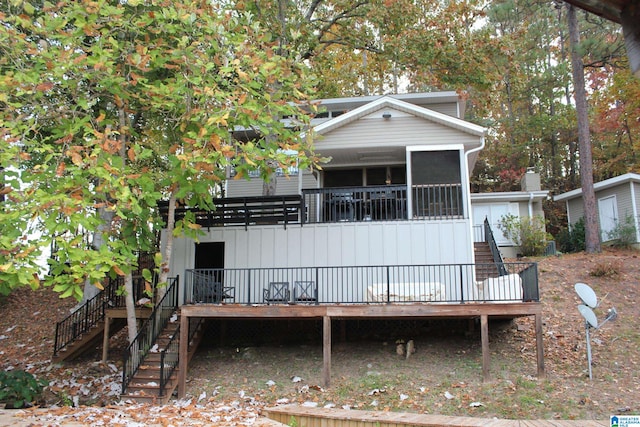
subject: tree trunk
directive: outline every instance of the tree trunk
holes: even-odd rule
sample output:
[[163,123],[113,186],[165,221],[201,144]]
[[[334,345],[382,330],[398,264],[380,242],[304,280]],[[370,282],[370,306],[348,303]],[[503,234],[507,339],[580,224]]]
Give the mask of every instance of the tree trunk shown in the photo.
[[130,272],[125,275],[124,281],[125,295],[125,301],[127,317],[127,321],[128,339],[129,343],[132,343],[136,337],[138,332],[137,329],[137,321],[135,309],[135,305],[133,288],[133,284],[132,273]]
[[[171,261],[174,238],[173,233],[175,225],[176,196],[177,188],[170,195],[168,207],[166,231],[166,241],[162,256],[162,262],[159,270],[158,284],[166,284],[168,279],[170,261]],[[159,286],[156,291],[156,300],[154,305],[157,305],[164,296],[166,292],[166,286]]]
[[571,51],[572,72],[573,77],[578,128],[578,148],[580,159],[580,169],[585,225],[585,249],[587,253],[595,253],[601,251],[597,211],[593,180],[593,168],[589,126],[588,108],[586,95],[584,75],[584,67],[582,59],[578,52],[579,36],[578,24],[574,5],[568,5],[569,36]]
[[[107,210],[106,207],[102,207],[97,210],[102,222],[94,233],[92,241],[93,250],[99,250],[105,243],[104,236],[109,234],[109,233],[115,212]],[[96,296],[100,291],[100,290],[92,284],[90,280],[86,279],[84,286],[83,297],[79,305],[83,304],[87,301]]]

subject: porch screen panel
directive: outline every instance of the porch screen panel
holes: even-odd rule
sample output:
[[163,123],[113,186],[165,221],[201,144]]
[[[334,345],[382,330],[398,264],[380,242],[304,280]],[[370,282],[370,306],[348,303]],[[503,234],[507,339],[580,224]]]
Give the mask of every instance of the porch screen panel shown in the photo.
[[413,201],[413,216],[419,218],[441,219],[459,217],[464,215],[462,196],[460,151],[435,151],[411,152],[411,170]]

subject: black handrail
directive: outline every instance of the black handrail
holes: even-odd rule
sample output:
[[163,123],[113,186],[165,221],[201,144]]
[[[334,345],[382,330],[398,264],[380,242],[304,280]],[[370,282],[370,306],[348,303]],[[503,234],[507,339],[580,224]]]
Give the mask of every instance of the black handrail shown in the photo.
[[[179,365],[179,348],[180,326],[179,324],[169,341],[161,351],[160,364],[159,381],[160,385],[159,390],[159,396],[164,396],[166,387],[171,377]],[[191,343],[193,338],[198,331],[200,326],[204,322],[204,318],[188,318],[189,324],[188,342]]]
[[54,356],[58,355],[58,353],[81,336],[90,330],[105,318],[105,308],[108,306],[115,306],[116,302],[116,292],[123,281],[116,279],[108,279],[107,285],[96,295],[77,308],[70,314],[56,324],[54,347]]
[[508,273],[505,267],[503,258],[496,241],[492,230],[489,222],[487,218],[485,218],[484,223],[484,234],[486,243],[488,244],[495,264],[498,269],[500,276],[504,275],[508,274]]
[[166,386],[178,365],[179,357],[179,346],[180,326],[179,324],[174,333],[170,338],[168,342],[160,352],[159,390],[159,396],[164,396]]
[[[105,310],[108,308],[117,308],[125,306],[124,296],[117,291],[124,284],[123,277],[120,276],[114,279],[109,278],[107,284],[102,291],[92,298],[88,300],[65,318],[56,324],[54,344],[54,356],[58,355],[59,352],[95,327],[99,322],[104,320],[105,316]],[[134,285],[134,299],[139,300],[143,294],[144,286],[144,279],[140,276],[133,277]]]
[[[57,356],[59,352],[83,335],[89,331],[105,318],[105,312],[106,308],[117,308],[125,306],[125,297],[117,291],[124,283],[123,277],[119,276],[114,279],[108,277],[106,286],[96,295],[77,308],[70,314],[56,324],[53,356]],[[138,255],[138,267],[133,276],[134,284],[134,300],[137,301],[142,297],[145,287],[145,282],[141,275],[140,271],[144,268],[153,268],[153,253],[141,252]]]
[[155,307],[149,318],[144,321],[137,335],[124,352],[123,363],[123,380],[122,393],[124,393],[131,380],[137,372],[145,358],[152,348],[157,338],[167,325],[172,317],[176,312],[178,307],[178,298],[179,276],[173,278],[169,278],[165,295]]

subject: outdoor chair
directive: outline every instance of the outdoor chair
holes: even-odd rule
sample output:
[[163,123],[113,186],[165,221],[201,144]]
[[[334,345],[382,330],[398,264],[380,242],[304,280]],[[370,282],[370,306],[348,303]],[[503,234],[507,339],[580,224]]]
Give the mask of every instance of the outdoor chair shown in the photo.
[[263,289],[263,297],[264,301],[268,304],[273,303],[285,303],[289,302],[290,296],[289,282],[270,282],[268,288]]
[[314,281],[295,281],[294,284],[293,299],[294,303],[318,304],[318,289]]
[[220,303],[227,299],[235,300],[235,289],[232,287],[226,287],[212,275],[204,274],[196,275],[194,282],[194,301],[202,303]]

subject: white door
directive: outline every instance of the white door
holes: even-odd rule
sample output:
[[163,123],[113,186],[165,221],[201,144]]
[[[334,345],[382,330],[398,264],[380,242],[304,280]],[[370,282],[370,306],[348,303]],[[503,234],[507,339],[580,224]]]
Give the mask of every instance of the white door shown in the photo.
[[474,228],[483,225],[485,217],[488,220],[495,238],[498,245],[508,245],[513,244],[504,235],[498,227],[498,225],[502,217],[513,213],[509,203],[498,203],[494,204],[478,204],[473,206],[473,220]]
[[617,202],[615,194],[612,196],[606,197],[598,200],[598,208],[600,224],[601,239],[602,243],[611,240],[610,233],[615,229],[618,222]]

